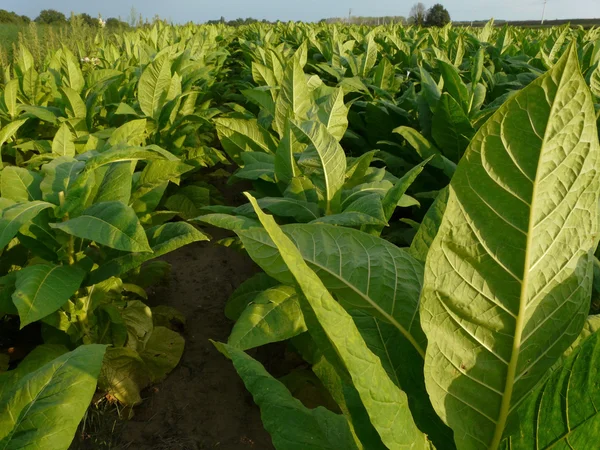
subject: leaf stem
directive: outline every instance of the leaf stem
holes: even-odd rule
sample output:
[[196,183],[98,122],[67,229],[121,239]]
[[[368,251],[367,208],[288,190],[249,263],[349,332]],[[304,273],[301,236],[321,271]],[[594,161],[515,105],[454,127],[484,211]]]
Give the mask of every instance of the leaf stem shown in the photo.
[[[74,249],[74,236],[69,234],[69,239],[67,245],[67,251],[68,261],[69,265],[73,265],[75,261],[74,254],[75,254]],[[62,208],[65,203],[65,195],[64,191],[60,191],[58,195],[59,197],[59,203]],[[69,221],[69,214],[66,212],[63,218],[63,221]]]

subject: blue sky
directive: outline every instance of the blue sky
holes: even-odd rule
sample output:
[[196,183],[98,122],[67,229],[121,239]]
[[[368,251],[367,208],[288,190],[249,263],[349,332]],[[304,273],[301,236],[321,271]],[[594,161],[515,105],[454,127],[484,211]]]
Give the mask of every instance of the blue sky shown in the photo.
[[[68,14],[72,11],[77,12],[85,12],[95,17],[99,12],[104,18],[121,16],[124,20],[129,17],[132,6],[145,17],[152,18],[155,14],[175,22],[183,22],[190,21],[201,22],[223,16],[228,20],[240,17],[249,17],[272,20],[293,20],[314,21],[328,17],[346,16],[350,7],[353,11],[353,15],[374,16],[393,15],[408,15],[411,5],[418,0],[379,0],[370,2],[354,0],[253,0],[107,0],[94,1],[84,0],[0,0],[0,8],[26,15],[35,18],[40,10],[50,8],[56,9]],[[472,20],[490,18],[514,20],[537,19],[541,17],[543,0],[422,0],[428,7],[439,1],[447,8],[454,20]],[[587,18],[600,18],[600,0],[548,0],[546,11],[546,19]]]

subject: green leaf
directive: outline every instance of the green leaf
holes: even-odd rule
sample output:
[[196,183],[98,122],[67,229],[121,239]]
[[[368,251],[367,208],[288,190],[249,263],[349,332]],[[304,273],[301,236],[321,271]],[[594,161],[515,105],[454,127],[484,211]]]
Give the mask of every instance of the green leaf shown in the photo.
[[133,209],[119,202],[112,201],[95,204],[88,208],[78,217],[59,223],[50,224],[50,226],[82,239],[88,239],[97,243],[119,250],[133,252],[152,252],[147,240],[146,235]]
[[291,125],[294,133],[297,133],[298,139],[310,145],[301,155],[298,164],[312,171],[310,178],[313,183],[321,192],[325,201],[325,210],[330,211],[335,208],[335,199],[339,194],[345,180],[346,164],[345,153],[337,141],[320,122],[307,121],[299,123],[293,121]]
[[3,145],[10,139],[14,136],[21,126],[25,123],[27,119],[24,119],[15,121],[9,123],[0,129],[0,162],[1,160],[1,153]]
[[[268,210],[274,214],[281,217],[290,217],[299,223],[308,222],[319,217],[319,210],[316,204],[290,198],[270,197],[266,197],[258,200],[260,207]],[[246,204],[239,207],[234,210],[234,214],[249,215],[255,216],[253,210],[250,204]]]
[[423,375],[423,360],[416,350],[406,343],[404,337],[395,327],[364,312],[353,310],[349,311],[357,327],[370,350],[380,358],[382,364],[388,375],[398,387],[405,391],[408,397],[410,409],[417,425],[428,437],[439,450],[453,448],[453,432],[443,423],[434,410],[426,390]]
[[275,158],[272,154],[255,152],[245,152],[240,155],[243,162],[242,167],[235,172],[234,176],[241,179],[256,180],[261,179],[266,181],[273,182],[275,178],[275,166],[274,164]]
[[155,189],[165,184],[165,182],[170,181],[179,184],[180,176],[193,169],[193,167],[178,160],[173,161],[159,160],[151,161],[145,166],[135,184],[131,198],[131,203],[134,210],[139,213],[147,210],[145,202],[143,202],[143,197]]
[[20,203],[7,207],[1,211],[0,224],[0,250],[7,246],[10,241],[16,236],[22,226],[34,219],[40,212],[54,206],[50,203],[39,201],[34,201],[30,202]]
[[590,88],[593,95],[600,99],[600,65],[598,65],[594,71],[592,73],[590,80]]
[[171,62],[167,54],[155,60],[145,68],[139,80],[137,96],[141,110],[147,116],[158,121],[162,109],[166,102],[169,89],[171,82]]
[[238,164],[243,164],[241,154],[248,151],[267,153],[275,153],[278,144],[268,131],[263,128],[256,120],[246,120],[231,118],[219,118],[214,120],[219,139],[223,148],[232,159]]
[[123,253],[109,260],[90,273],[89,284],[95,284],[112,276],[117,276],[125,273],[139,266],[144,262],[161,256],[193,242],[208,240],[207,236],[195,228],[191,225],[184,222],[174,222],[153,227],[146,230],[147,241],[152,252]]
[[277,182],[283,185],[287,185],[300,174],[294,155],[295,153],[299,153],[304,149],[305,145],[299,142],[296,136],[292,131],[290,122],[288,121],[283,132],[283,135],[276,150],[274,163],[275,177]]
[[373,74],[373,85],[380,89],[385,90],[389,90],[393,88],[393,84],[395,79],[395,70],[394,66],[390,63],[388,59],[384,57],[382,57]]
[[210,199],[211,193],[209,189],[205,187],[192,185],[189,185],[177,190],[176,193],[168,198],[164,205],[168,209],[172,211],[176,211],[181,218],[188,220],[201,215],[201,208],[210,204],[211,203]]
[[5,83],[2,97],[7,111],[11,119],[14,119],[18,113],[17,108],[17,95],[19,88],[19,79],[13,79]]
[[600,392],[597,381],[600,374],[600,334],[594,333],[581,344],[547,380],[533,390],[521,405],[513,412],[505,431],[505,438],[501,448],[515,450],[541,449],[582,449],[590,447],[597,437],[599,414],[597,407],[600,397]]
[[[127,301],[123,307],[119,308],[123,323],[127,330],[128,335],[125,347],[135,350],[139,352],[144,347],[152,332],[153,326],[152,314],[149,307],[141,301],[136,300]],[[125,284],[122,288],[125,289]]]
[[469,94],[466,86],[462,81],[457,69],[452,65],[438,59],[438,67],[442,75],[444,82],[444,88],[456,102],[460,107],[465,115],[469,113]]
[[270,343],[285,340],[306,331],[298,297],[294,288],[289,286],[279,285],[268,289],[257,295],[241,314],[237,320],[228,339],[228,344],[241,350],[246,350]]
[[17,368],[5,373],[0,374],[0,402],[4,395],[10,391],[11,396],[16,384],[25,376],[39,369],[46,364],[68,352],[67,348],[61,345],[43,344],[34,348],[19,364]]
[[232,231],[259,226],[261,225],[257,220],[244,216],[235,216],[227,214],[217,213],[212,214],[207,214],[189,220],[193,222],[198,221],[220,228],[226,229]]
[[[305,261],[317,274],[325,285],[347,309],[363,309],[374,316],[394,325],[418,352],[424,357],[426,341],[418,320],[423,266],[405,251],[382,239],[356,230],[321,224],[292,224],[281,227],[301,253]],[[278,253],[274,244],[262,228],[236,231],[249,255],[270,276],[285,284],[292,284],[294,279]]]
[[308,178],[301,176],[291,179],[284,192],[284,197],[310,203],[317,204],[318,202],[318,194],[312,182]]
[[449,189],[446,187],[440,191],[425,215],[411,243],[410,250],[411,255],[420,261],[425,262],[430,247],[438,231],[447,205],[449,193]]
[[98,388],[112,395],[125,405],[135,405],[141,402],[140,390],[147,386],[150,381],[150,375],[147,371],[145,364],[138,352],[129,348],[120,347],[107,348],[98,380]]
[[114,201],[118,201],[125,204],[129,203],[132,189],[132,173],[134,169],[135,162],[126,161],[109,164],[96,169],[95,178],[95,186],[98,189],[93,198],[93,203],[97,203]]
[[56,311],[66,303],[69,299],[79,288],[85,275],[84,271],[74,266],[59,266],[47,264],[39,264],[24,268],[17,272],[16,277],[15,291],[12,295],[12,299],[19,313],[21,328],[45,317]]
[[67,115],[71,118],[86,118],[87,114],[87,110],[86,106],[78,92],[66,86],[61,88],[64,95],[65,103],[65,108]]
[[475,86],[480,82],[483,71],[483,68],[485,60],[485,51],[484,47],[480,47],[477,51],[473,59],[471,67],[471,86]]
[[444,93],[441,98],[435,111],[433,117],[431,134],[444,155],[454,163],[458,163],[474,134],[474,130],[469,119],[456,101],[448,94]]
[[378,150],[373,150],[363,154],[360,157],[354,158],[347,168],[346,175],[347,180],[344,185],[344,189],[350,189],[359,185],[365,182],[365,177],[376,154],[377,154]]
[[146,369],[150,375],[151,382],[154,383],[161,381],[176,367],[180,360],[184,350],[185,340],[181,335],[165,327],[158,326],[153,329],[152,333],[147,341],[143,350],[140,355],[145,364]]
[[109,144],[113,146],[122,143],[129,145],[142,145],[144,142],[146,133],[147,119],[138,119],[136,120],[132,120],[127,122],[112,132],[108,141]]
[[263,225],[303,293],[308,305],[307,309],[313,314],[338,354],[350,376],[370,417],[372,423],[386,446],[391,449],[414,448],[429,448],[426,436],[418,430],[411,416],[406,395],[389,378],[378,357],[370,351],[362,338],[351,317],[333,298],[320,279],[306,264],[302,255],[290,240],[277,225],[272,217],[261,212],[253,198],[249,196]]
[[6,166],[1,173],[1,178],[0,187],[2,198],[10,199],[19,202],[24,202],[36,200],[41,200],[42,196],[40,185],[42,178],[41,173],[14,166]]
[[402,199],[407,190],[417,177],[422,171],[424,167],[432,158],[431,157],[409,170],[386,194],[382,202],[385,213],[385,217],[388,222],[390,220],[396,208]]
[[[441,96],[441,92],[437,84],[433,79],[427,70],[420,66],[420,70],[421,84],[422,88],[421,92],[426,101],[430,108],[432,108],[436,105],[439,100]],[[451,70],[455,70],[453,67]]]
[[[10,272],[10,273],[0,278],[0,318],[7,314],[15,315],[19,313],[16,309],[11,296],[15,289],[16,272]],[[0,396],[2,392],[2,386],[0,383]]]
[[369,34],[366,39],[367,44],[365,52],[361,57],[359,71],[356,75],[358,75],[364,78],[367,77],[371,69],[375,64],[377,60],[377,45],[373,37],[373,34]]
[[63,123],[56,134],[53,140],[52,145],[52,153],[61,156],[75,156],[76,153],[72,135],[68,125],[65,123]]
[[59,205],[59,193],[66,190],[78,177],[85,165],[83,161],[78,161],[71,157],[64,156],[55,158],[50,162],[42,166],[41,170],[43,178],[40,184],[43,199],[56,205]]
[[56,56],[60,59],[61,81],[63,85],[70,88],[76,92],[81,92],[85,85],[85,81],[81,70],[79,62],[72,52],[64,46],[57,52]]
[[[411,169],[390,189],[386,193],[382,201],[381,201],[384,214],[383,218],[385,223],[389,222],[396,208],[404,197],[407,190],[417,177],[422,171],[424,167],[433,157],[431,157]],[[381,226],[376,226],[374,227],[368,227],[365,231],[376,235],[380,235],[382,228]]]
[[[264,272],[260,272],[250,278],[241,284],[231,295],[227,301],[225,308],[225,313],[226,317],[233,321],[237,321],[245,309],[258,295],[267,290],[280,284],[277,280],[271,277]],[[258,227],[261,223],[257,221]]]
[[424,160],[433,156],[430,165],[441,170],[450,178],[452,177],[456,169],[456,164],[447,158],[432,144],[417,131],[409,127],[401,126],[392,131],[404,137]]
[[314,220],[310,223],[325,223],[350,227],[355,227],[365,225],[377,226],[378,228],[382,228],[388,226],[381,198],[378,194],[367,194],[358,198],[347,205],[342,213],[324,216]]
[[30,448],[65,450],[70,446],[78,425],[89,405],[96,388],[96,384],[106,347],[102,345],[84,345],[69,353],[62,355],[20,379],[0,400],[0,439],[0,448],[7,450]]
[[86,161],[85,168],[88,172],[96,169],[105,165],[120,162],[146,160],[150,161],[159,160],[165,160],[176,161],[179,159],[171,153],[155,145],[151,145],[146,147],[127,147],[117,146],[101,153],[93,156]]
[[317,99],[318,108],[317,113],[318,120],[325,125],[331,135],[335,137],[339,142],[343,137],[348,125],[347,117],[348,111],[344,103],[344,94],[342,88],[334,89],[334,91],[323,99]]
[[569,349],[565,352],[565,356],[568,356],[575,349],[587,338],[593,334],[600,330],[600,315],[597,314],[588,316],[580,333]]
[[138,116],[138,113],[134,108],[129,105],[125,103],[119,103],[119,104],[114,114],[117,115],[129,115]]
[[283,384],[270,376],[261,364],[235,347],[219,343],[214,343],[218,350],[232,360],[235,367],[246,387],[253,396],[254,402],[261,408],[261,417],[265,428],[271,435],[274,447],[280,450],[358,450],[347,421],[343,416],[335,414],[323,407],[312,409],[306,408],[298,399],[294,398]]
[[421,308],[421,321],[428,340],[425,374],[427,389],[438,414],[454,430],[457,447],[464,449],[497,449],[500,442],[507,418],[571,344],[580,332],[589,309],[593,250],[597,246],[599,180],[596,167],[600,156],[595,115],[589,91],[579,71],[576,46],[572,47],[552,69],[511,98],[481,127],[458,166],[450,186],[450,197],[440,228],[427,257]]
[[286,126],[286,121],[290,119],[297,120],[304,120],[311,106],[311,97],[308,88],[306,78],[298,58],[295,56],[288,63],[285,69],[281,87],[276,100],[274,121],[273,128],[282,136]]

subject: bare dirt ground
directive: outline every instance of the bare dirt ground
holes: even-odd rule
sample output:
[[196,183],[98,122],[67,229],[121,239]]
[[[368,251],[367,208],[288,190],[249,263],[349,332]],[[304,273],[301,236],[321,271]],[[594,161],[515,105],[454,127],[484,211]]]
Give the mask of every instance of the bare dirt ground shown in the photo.
[[156,303],[175,307],[186,316],[187,322],[185,331],[186,347],[180,364],[163,383],[146,391],[144,402],[136,408],[134,417],[124,425],[120,438],[120,447],[130,449],[176,450],[217,449],[227,450],[272,449],[270,437],[261,424],[260,412],[235,371],[232,364],[215,349],[208,339],[226,341],[233,324],[224,316],[224,306],[227,299],[237,286],[259,270],[248,257],[234,250],[212,243],[198,243],[186,247],[165,257],[172,265],[172,279],[169,286],[159,288],[151,295]]
[[[133,450],[201,450],[208,449],[231,450],[270,450],[274,448],[269,435],[262,426],[260,412],[230,362],[216,350],[209,340],[226,341],[233,325],[224,315],[224,306],[231,293],[244,281],[259,270],[247,255],[214,243],[222,234],[213,228],[213,242],[203,242],[187,246],[162,258],[172,264],[172,276],[169,285],[159,287],[150,292],[149,306],[163,304],[176,308],[186,316],[187,323],[183,333],[186,340],[185,350],[179,366],[161,383],[142,392],[143,402],[134,408],[134,416],[129,420],[120,420],[115,408],[98,409],[79,432],[71,449],[86,450],[106,449]],[[274,345],[250,353],[276,372],[282,348]]]

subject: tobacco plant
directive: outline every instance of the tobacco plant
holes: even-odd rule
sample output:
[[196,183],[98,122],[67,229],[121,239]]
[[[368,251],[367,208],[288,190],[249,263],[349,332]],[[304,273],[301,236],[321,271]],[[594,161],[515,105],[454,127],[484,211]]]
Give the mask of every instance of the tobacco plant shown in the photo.
[[[284,66],[274,51],[269,52],[272,69],[269,76],[276,85],[243,90],[244,95],[259,105],[258,117],[234,112],[233,117],[216,119],[216,126],[223,148],[240,167],[233,175],[232,180],[252,180],[261,206],[284,220],[301,223],[326,223],[361,228],[378,234],[386,226],[397,206],[409,207],[420,204],[405,192],[423,168],[422,162],[399,179],[382,167],[372,166],[377,160],[375,150],[354,158],[347,158],[340,142],[347,128],[347,110],[342,89],[326,86],[316,75],[306,76],[302,68],[306,61],[306,46],[302,45]],[[203,222],[232,229],[240,223],[250,224],[256,217],[250,204],[237,207],[207,207],[202,210],[217,212],[198,217]],[[253,62],[255,81],[260,83],[269,67]]]
[[[260,297],[251,308],[261,312],[243,336],[257,336],[256,342],[216,344],[232,361],[262,411],[265,427],[271,432],[275,448],[339,448],[411,448],[506,449],[555,448],[584,448],[595,440],[597,349],[597,317],[588,317],[597,244],[600,148],[592,97],[580,72],[575,44],[571,46],[555,66],[512,97],[479,128],[459,162],[445,198],[439,197],[419,229],[415,244],[409,251],[357,230],[318,224],[277,226],[273,218],[262,213],[255,199],[250,198],[262,226],[237,230],[247,251],[273,281],[272,296],[295,298],[295,313],[279,313],[285,302],[272,300],[270,307]],[[284,337],[268,333],[275,319],[312,368],[338,406],[334,409],[308,409],[241,349]]]

